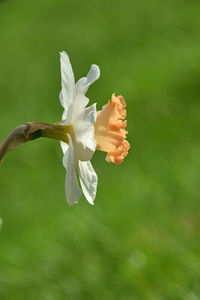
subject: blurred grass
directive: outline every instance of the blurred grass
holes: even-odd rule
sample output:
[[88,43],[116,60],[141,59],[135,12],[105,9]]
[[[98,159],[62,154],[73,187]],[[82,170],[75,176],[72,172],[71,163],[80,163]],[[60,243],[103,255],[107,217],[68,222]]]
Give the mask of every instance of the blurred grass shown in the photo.
[[76,78],[85,75],[93,62],[101,67],[101,78],[87,92],[91,102],[97,102],[99,110],[113,92],[124,95],[128,106],[128,120],[129,140],[132,147],[128,156],[122,165],[114,166],[104,161],[105,155],[97,152],[92,160],[99,177],[99,184],[95,206],[91,207],[84,198],[76,207],[71,208],[67,206],[64,193],[65,170],[62,166],[62,154],[58,143],[50,140],[39,140],[23,146],[8,154],[0,167],[0,217],[4,220],[0,236],[0,300],[33,300],[92,299],[155,300],[172,299],[195,300],[200,299],[200,221],[199,185],[200,179],[199,166],[200,143],[199,139],[200,117],[200,52],[199,19],[200,5],[198,1],[153,1],[142,0],[109,1],[35,0],[0,0],[0,104],[0,141],[15,127],[25,121],[55,122],[60,120],[62,111],[58,98],[60,87],[59,51],[66,50],[70,56]]

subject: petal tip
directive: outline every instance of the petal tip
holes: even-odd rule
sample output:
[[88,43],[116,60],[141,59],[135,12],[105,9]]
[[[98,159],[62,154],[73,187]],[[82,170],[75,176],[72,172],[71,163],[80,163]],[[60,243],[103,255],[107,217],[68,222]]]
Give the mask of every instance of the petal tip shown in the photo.
[[91,69],[97,73],[98,78],[97,79],[100,77],[100,69],[98,65],[94,64],[92,64],[91,67]]
[[66,52],[67,51],[60,51],[59,54],[62,55],[68,56]]

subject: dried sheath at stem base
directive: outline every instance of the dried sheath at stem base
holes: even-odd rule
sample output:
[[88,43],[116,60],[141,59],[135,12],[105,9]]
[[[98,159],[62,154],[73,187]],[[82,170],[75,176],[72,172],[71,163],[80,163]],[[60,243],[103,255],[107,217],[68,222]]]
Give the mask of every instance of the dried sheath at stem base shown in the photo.
[[28,124],[22,124],[9,133],[9,134],[5,139],[0,145],[0,162],[1,162],[6,153],[14,149],[19,145],[28,141],[28,133],[30,129],[30,125]]

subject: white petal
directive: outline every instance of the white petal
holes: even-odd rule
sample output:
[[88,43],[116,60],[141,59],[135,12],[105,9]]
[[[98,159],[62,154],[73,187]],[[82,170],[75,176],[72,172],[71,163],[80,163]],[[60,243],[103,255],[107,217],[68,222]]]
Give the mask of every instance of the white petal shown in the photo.
[[100,70],[98,66],[94,64],[93,64],[90,69],[87,75],[87,77],[84,77],[80,78],[76,84],[76,95],[80,94],[81,93],[85,94],[87,91],[90,85],[99,78],[100,74]]
[[73,205],[79,202],[82,193],[78,184],[76,172],[76,169],[74,155],[74,151],[72,141],[70,135],[68,135],[69,143],[69,145],[66,152],[65,153],[63,159],[63,164],[66,169],[66,176],[65,187],[67,202],[70,204],[68,205]]
[[86,107],[89,102],[89,99],[83,94],[79,94],[75,97],[73,105],[73,119],[82,112],[82,110]]
[[64,115],[65,113],[65,118],[69,123],[71,118],[72,112],[72,107],[74,94],[75,84],[74,76],[71,64],[68,56],[66,52],[65,53],[64,51],[60,53],[61,73],[61,81],[62,89],[59,95],[60,100],[61,104],[65,110]]
[[94,201],[96,194],[98,179],[96,172],[94,170],[90,161],[83,161],[85,162],[79,161],[78,164],[79,168],[78,168],[80,179],[81,186],[84,194],[86,198],[90,204],[94,204]]
[[96,142],[94,138],[94,124],[96,120],[96,104],[94,104],[89,107],[88,107],[76,112],[76,113],[73,117],[74,142],[75,151],[77,159],[83,161],[87,161],[91,159],[95,151],[96,147]]
[[64,153],[68,150],[69,146],[68,144],[62,141],[60,141],[60,143],[63,153],[66,154]]

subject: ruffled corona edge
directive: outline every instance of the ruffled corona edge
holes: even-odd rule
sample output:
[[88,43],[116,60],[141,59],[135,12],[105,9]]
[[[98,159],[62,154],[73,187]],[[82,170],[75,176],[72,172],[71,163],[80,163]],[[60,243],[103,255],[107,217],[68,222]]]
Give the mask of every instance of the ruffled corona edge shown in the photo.
[[95,139],[97,143],[97,150],[103,151],[107,152],[106,160],[113,163],[118,164],[122,162],[127,155],[130,147],[129,143],[126,139],[127,132],[125,129],[127,125],[127,120],[123,120],[126,118],[126,104],[124,98],[121,96],[116,96],[113,93],[112,97],[105,106],[103,106],[102,110],[97,112],[97,119],[94,125],[95,129]]

